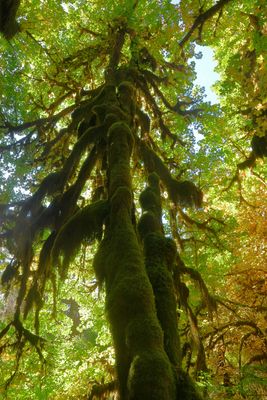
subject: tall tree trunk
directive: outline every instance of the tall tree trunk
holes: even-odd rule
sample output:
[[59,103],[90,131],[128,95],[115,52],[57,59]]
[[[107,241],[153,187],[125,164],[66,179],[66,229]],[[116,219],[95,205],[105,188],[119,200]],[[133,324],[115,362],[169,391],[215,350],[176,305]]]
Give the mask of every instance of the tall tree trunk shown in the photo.
[[191,400],[198,398],[191,383],[181,371],[180,346],[176,313],[176,301],[172,275],[172,271],[176,256],[176,247],[171,239],[165,238],[161,221],[161,206],[159,180],[156,174],[151,174],[148,188],[142,194],[140,200],[144,213],[140,221],[138,234],[133,216],[134,205],[130,162],[135,139],[134,125],[135,91],[131,83],[123,81],[117,84],[112,95],[111,85],[109,90],[105,89],[109,94],[109,98],[101,106],[93,109],[101,113],[102,118],[113,121],[106,134],[107,164],[107,189],[110,211],[105,223],[105,233],[94,260],[94,267],[98,278],[105,281],[106,295],[106,309],[114,343],[120,396],[121,400],[172,400],[176,399]]
[[163,333],[157,317],[153,291],[145,269],[144,261],[141,247],[132,218],[133,203],[130,164],[130,159],[134,141],[133,133],[128,125],[124,122],[117,122],[112,125],[108,132],[108,196],[110,204],[110,213],[106,225],[105,235],[94,260],[95,269],[97,274],[101,273],[105,278],[106,290],[106,308],[115,347],[120,396],[122,400],[142,400],[146,399],[171,400],[176,398],[175,380],[171,364],[164,349]]

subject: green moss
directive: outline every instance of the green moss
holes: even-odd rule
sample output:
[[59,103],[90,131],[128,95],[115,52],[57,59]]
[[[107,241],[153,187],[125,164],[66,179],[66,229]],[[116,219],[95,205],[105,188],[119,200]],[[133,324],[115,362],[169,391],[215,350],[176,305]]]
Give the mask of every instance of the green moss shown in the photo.
[[106,238],[101,241],[101,242],[95,255],[93,261],[93,268],[95,272],[97,281],[98,281],[100,287],[101,287],[106,277],[106,261],[107,255],[106,253],[109,246],[108,245],[108,239]]
[[161,351],[156,350],[152,352],[145,351],[141,352],[135,356],[130,369],[128,381],[129,395],[129,399],[134,400],[142,400],[146,399],[153,400],[174,400],[176,397],[173,373],[167,358]]
[[145,274],[140,271],[136,271],[136,265],[129,262],[124,266],[129,270],[117,276],[115,282],[113,282],[115,285],[110,292],[107,303],[107,309],[109,317],[114,321],[114,320],[119,318],[118,323],[122,322],[124,318],[128,321],[141,311],[144,312],[151,313],[155,312],[153,293],[149,282]]
[[151,187],[147,187],[141,194],[139,199],[141,206],[144,211],[150,211],[155,214],[155,216],[161,217],[161,202],[159,197]]
[[121,122],[117,122],[112,125],[109,130],[108,135],[108,158],[110,175],[109,176],[109,193],[111,197],[118,187],[122,186],[126,187],[131,188],[130,161],[131,152],[133,144],[133,136],[131,131],[125,123]]
[[108,133],[109,139],[109,144],[115,143],[119,146],[122,145],[120,144],[125,142],[125,137],[126,139],[126,143],[128,144],[130,153],[130,155],[133,147],[134,141],[133,135],[131,130],[126,123],[120,121],[113,124],[110,128]]
[[148,175],[149,186],[144,189],[139,198],[143,213],[140,219],[138,226],[139,233],[142,239],[151,232],[156,232],[163,233],[161,218],[162,209],[161,208],[161,202],[159,184],[159,179],[157,173],[152,173]]
[[164,344],[165,350],[171,362],[177,366],[181,361],[179,336],[177,331],[178,327],[178,324],[176,312],[176,298],[172,275],[168,267],[166,255],[167,246],[169,246],[170,241],[161,234],[153,232],[146,235],[144,242],[145,259],[145,263],[148,275],[153,288],[156,303],[157,315],[164,333]]
[[168,193],[171,199],[174,203],[178,203],[184,206],[188,206],[193,207],[191,206],[201,207],[203,198],[203,194],[201,190],[195,186],[192,182],[188,181],[184,181],[180,182],[173,178],[167,183]]
[[118,121],[122,121],[129,122],[129,117],[119,106],[105,102],[105,103],[97,105],[92,108],[92,112],[96,117],[97,123],[99,124],[103,124],[108,114],[112,114],[116,116],[116,120]]
[[36,308],[40,307],[42,303],[41,294],[38,289],[37,282],[35,281],[30,288],[25,299],[25,303],[23,311],[24,316],[23,314],[24,319],[26,318],[29,312],[35,304]]
[[128,210],[131,210],[133,200],[131,191],[129,189],[129,185],[125,186],[119,186],[115,192],[112,196],[110,201],[111,205],[111,217],[112,215],[113,219],[117,212],[120,212],[122,207],[123,207]]
[[16,14],[20,4],[20,0],[14,0],[7,2],[3,2],[0,6],[0,31],[7,40],[8,40],[12,39],[14,35],[20,31],[20,28],[18,23],[16,20]]
[[[151,388],[157,394],[164,390],[169,400],[174,400],[175,386],[172,369],[163,348],[163,334],[157,318],[153,291],[146,272],[141,248],[132,221],[132,193],[130,167],[130,159],[133,146],[133,135],[127,124],[123,122],[115,122],[108,130],[108,192],[110,208],[109,216],[106,220],[105,236],[99,247],[94,262],[96,273],[100,280],[104,278],[106,290],[106,310],[112,333],[116,357],[116,362],[121,400],[155,398],[150,396]],[[143,372],[145,376],[138,376]]]
[[170,271],[173,271],[174,265],[176,262],[177,253],[177,249],[176,244],[174,240],[170,238],[165,238],[165,257],[167,266]]
[[39,276],[43,280],[50,275],[51,261],[51,253],[54,243],[56,237],[56,233],[54,230],[48,237],[44,243],[40,252],[38,269],[37,272]]
[[140,236],[143,240],[148,233],[152,232],[162,232],[162,227],[158,220],[155,218],[154,213],[150,212],[144,212],[141,217],[138,223],[138,231],[140,235]]
[[120,163],[116,163],[111,170],[108,179],[109,177],[109,191],[111,196],[113,196],[116,191],[118,187],[122,186],[123,187],[127,187],[131,186],[131,177],[129,173],[130,170],[129,165],[127,162],[121,161]]
[[156,319],[151,317],[144,313],[140,313],[127,325],[126,334],[126,343],[130,350],[135,354],[136,352],[145,351],[149,349],[153,350],[159,348],[163,348],[163,334]]
[[160,178],[167,190],[170,198],[175,204],[179,203],[183,206],[192,206],[201,207],[203,196],[202,191],[198,188],[190,181],[186,181],[180,182],[173,178],[169,170],[159,156],[151,149],[146,145],[144,141],[138,141],[140,155],[144,162],[146,168],[149,173],[155,172]]
[[160,180],[158,174],[155,172],[153,172],[148,175],[148,183],[150,187],[154,189],[157,193],[159,196],[160,194],[160,190],[159,186]]
[[101,87],[92,98],[84,101],[80,103],[80,105],[73,111],[72,116],[73,124],[76,125],[85,118],[87,118],[94,106],[98,105],[102,105],[104,103],[116,104],[117,102],[116,90],[115,86],[111,85],[106,85],[102,87]]
[[103,221],[108,211],[108,205],[107,201],[101,201],[93,203],[79,211],[65,223],[59,232],[55,240],[52,250],[52,261],[58,264],[60,253],[63,253],[63,270],[67,267],[79,248],[84,239],[91,241],[96,238],[101,238]]
[[135,107],[135,89],[132,83],[127,81],[124,81],[119,84],[118,89],[118,99],[121,107],[128,115],[129,117],[132,122],[135,114],[136,105]]
[[157,316],[164,333],[164,347],[169,359],[173,365],[178,366],[181,361],[180,348],[180,342],[178,332],[178,324],[176,312],[176,299],[172,273],[174,263],[176,255],[176,246],[172,240],[164,237],[161,221],[161,204],[159,182],[158,175],[154,173],[149,175],[149,185],[142,193],[140,197],[140,202],[143,210],[145,211],[142,216],[138,225],[139,232],[144,244],[145,265],[149,279],[153,288],[156,304]]
[[176,372],[176,376],[177,400],[204,400],[200,393],[199,392],[196,388],[195,385],[190,377],[183,371],[179,370],[177,371]]
[[118,92],[121,96],[122,93],[126,95],[129,99],[129,97],[131,98],[133,97],[135,93],[135,89],[133,85],[130,81],[123,81],[119,84],[118,88]]

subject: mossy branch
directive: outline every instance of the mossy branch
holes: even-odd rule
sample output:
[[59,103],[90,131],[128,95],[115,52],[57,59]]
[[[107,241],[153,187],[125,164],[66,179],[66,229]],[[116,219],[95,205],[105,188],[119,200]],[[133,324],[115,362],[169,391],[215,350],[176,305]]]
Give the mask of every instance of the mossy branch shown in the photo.
[[211,318],[212,320],[212,316],[213,312],[217,311],[217,307],[216,300],[211,296],[205,283],[200,273],[192,268],[186,267],[183,262],[179,256],[179,264],[177,268],[178,268],[179,273],[188,275],[194,280],[198,282],[202,297],[205,304],[208,309]]
[[173,142],[174,143],[178,142],[182,145],[184,146],[184,144],[176,135],[172,134],[168,127],[165,124],[162,117],[162,112],[158,106],[154,98],[150,92],[147,82],[142,76],[138,76],[138,80],[136,82],[138,87],[140,88],[144,95],[147,101],[151,108],[155,118],[158,121],[159,127],[161,131],[161,135],[163,140],[167,137],[171,138]]
[[[153,76],[149,75],[147,75],[148,80],[153,88],[154,92],[162,101],[162,102],[167,109],[180,115],[185,117],[188,116],[193,115],[191,116],[196,116],[203,110],[199,108],[190,109],[184,110],[180,107],[185,104],[178,100],[175,105],[171,105],[171,104],[166,98],[163,94],[161,90],[159,89],[158,84],[154,81]],[[190,105],[190,103],[185,103],[188,105]]]
[[144,162],[146,168],[149,173],[154,172],[158,175],[165,186],[168,192],[169,197],[173,202],[175,204],[179,203],[183,206],[193,206],[200,207],[202,203],[202,199],[203,195],[200,189],[196,187],[193,183],[188,181],[184,181],[180,182],[171,176],[169,170],[158,155],[142,140],[138,140],[138,143],[140,156]]
[[48,127],[53,125],[63,117],[69,114],[75,109],[76,105],[75,104],[68,107],[67,107],[56,114],[52,116],[46,117],[23,123],[24,124],[18,125],[16,126],[10,123],[6,122],[5,125],[0,126],[0,128],[5,129],[6,129],[8,134],[16,133],[21,132],[32,127],[36,129],[40,127],[43,127],[43,129],[47,129]]
[[[187,315],[188,321],[189,326],[192,339],[197,352],[197,359],[196,363],[195,374],[197,374],[201,371],[207,371],[206,359],[205,354],[204,346],[202,340],[199,329],[198,324],[197,318],[188,302],[189,296],[189,290],[185,283],[181,281],[180,276],[180,272],[177,267],[174,271],[174,282],[177,296],[179,300],[180,305],[185,311]],[[180,258],[178,255],[178,261]]]
[[[15,365],[12,373],[10,377],[6,381],[4,386],[6,390],[15,377],[18,371],[20,362],[24,347],[27,342],[35,349],[39,357],[41,363],[43,364],[45,363],[45,359],[42,353],[42,349],[44,345],[46,340],[40,336],[32,333],[31,331],[25,328],[17,316],[15,319],[8,324],[0,333],[0,339],[2,339],[8,332],[12,325],[15,329],[17,338],[16,342],[11,344],[12,347],[16,347],[16,354]],[[3,347],[8,345],[4,345]]]

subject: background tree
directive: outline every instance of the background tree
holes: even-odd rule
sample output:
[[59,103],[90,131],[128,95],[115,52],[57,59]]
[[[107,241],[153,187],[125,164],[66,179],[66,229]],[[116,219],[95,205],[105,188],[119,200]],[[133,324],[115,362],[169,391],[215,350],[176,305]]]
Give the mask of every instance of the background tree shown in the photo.
[[[14,36],[12,43],[2,40],[3,91],[1,118],[2,181],[1,228],[3,271],[1,281],[7,297],[1,334],[5,371],[2,376],[8,395],[25,396],[15,388],[28,371],[37,354],[47,372],[44,384],[28,383],[33,397],[50,396],[68,398],[101,396],[118,390],[122,399],[199,399],[200,395],[189,377],[189,372],[203,388],[204,396],[216,396],[216,391],[208,390],[208,370],[223,378],[228,396],[230,384],[239,385],[239,379],[227,383],[228,366],[219,370],[215,366],[221,351],[236,352],[234,344],[224,342],[232,327],[246,327],[236,341],[241,340],[237,358],[239,367],[243,367],[241,356],[244,346],[255,336],[259,347],[265,345],[263,338],[264,322],[256,324],[242,314],[235,320],[223,313],[222,321],[214,320],[218,307],[229,308],[228,299],[220,298],[226,266],[235,264],[227,236],[237,224],[234,218],[239,210],[234,188],[237,181],[241,201],[250,204],[248,199],[263,183],[264,166],[259,165],[259,159],[265,156],[263,37],[265,26],[263,5],[259,1],[236,3],[225,0],[202,3],[181,1],[178,6],[167,1],[78,2],[58,2],[22,4],[17,12],[19,2],[6,2],[7,6],[2,6],[1,31],[7,40]],[[227,78],[218,85],[225,102],[224,110],[204,102],[202,90],[194,87],[194,66],[190,60],[194,54],[195,42],[216,46],[220,68]],[[102,301],[96,297],[100,287],[105,290],[105,308],[115,352],[113,357],[101,306]],[[246,130],[246,142],[253,144],[245,162],[238,161],[245,150],[238,142]],[[72,380],[62,376],[60,369],[66,363],[70,364]],[[73,357],[62,341],[71,340],[77,351]],[[204,136],[197,146],[194,133],[196,129]],[[75,316],[64,305],[76,305]],[[266,363],[263,346],[259,363]],[[210,360],[209,351],[216,348],[215,358]],[[236,307],[244,305],[232,295]],[[81,383],[76,388],[73,382],[79,377]],[[228,48],[233,34],[235,46]],[[251,168],[252,177],[248,177],[247,168]],[[77,364],[79,376],[72,370]],[[94,379],[102,384],[92,386]],[[212,297],[207,287],[214,288]],[[115,356],[116,374],[112,366]],[[94,371],[91,362],[98,366]]]

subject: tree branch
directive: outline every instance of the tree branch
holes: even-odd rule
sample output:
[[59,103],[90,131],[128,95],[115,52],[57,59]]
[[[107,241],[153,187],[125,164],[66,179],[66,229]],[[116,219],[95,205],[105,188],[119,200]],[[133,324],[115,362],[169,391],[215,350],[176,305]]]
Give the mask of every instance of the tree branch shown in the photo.
[[211,18],[219,11],[228,3],[232,0],[219,0],[216,4],[203,13],[200,13],[196,19],[188,32],[184,37],[179,43],[179,44],[182,48],[185,44],[190,38],[196,29],[199,28],[201,33],[204,24],[207,20]]

